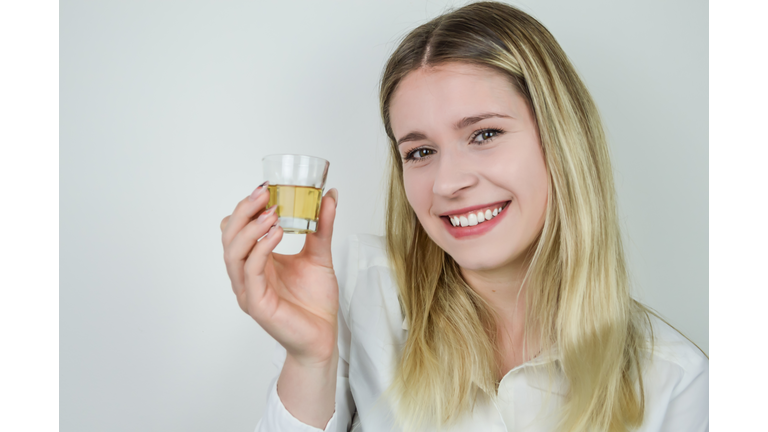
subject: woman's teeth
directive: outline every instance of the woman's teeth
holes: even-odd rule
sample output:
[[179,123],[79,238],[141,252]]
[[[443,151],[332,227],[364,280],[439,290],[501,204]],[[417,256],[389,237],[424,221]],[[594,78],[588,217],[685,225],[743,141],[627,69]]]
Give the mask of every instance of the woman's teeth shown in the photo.
[[466,215],[458,216],[449,216],[449,220],[454,227],[461,227],[474,226],[490,220],[498,215],[502,211],[506,204],[500,206],[500,207],[473,212]]

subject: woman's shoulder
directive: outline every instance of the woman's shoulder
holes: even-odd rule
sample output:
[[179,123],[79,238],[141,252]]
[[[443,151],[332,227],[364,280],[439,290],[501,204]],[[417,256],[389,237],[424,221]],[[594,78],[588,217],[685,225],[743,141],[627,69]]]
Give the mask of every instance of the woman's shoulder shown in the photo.
[[648,371],[650,376],[656,376],[664,380],[664,386],[673,383],[677,393],[686,388],[695,381],[708,380],[709,361],[707,356],[703,353],[701,349],[675,328],[653,313],[649,313],[649,343],[646,348],[649,352],[651,361]]
[[672,326],[652,312],[647,311],[648,317],[646,353],[642,368],[642,382],[645,404],[643,425],[638,431],[679,430],[707,430],[708,420],[709,380],[709,364],[707,356],[692,342]]
[[708,359],[701,349],[680,332],[660,317],[652,313],[649,313],[649,328],[653,343],[647,347],[652,350],[654,359],[670,362],[686,369],[693,368],[699,368],[708,363]]

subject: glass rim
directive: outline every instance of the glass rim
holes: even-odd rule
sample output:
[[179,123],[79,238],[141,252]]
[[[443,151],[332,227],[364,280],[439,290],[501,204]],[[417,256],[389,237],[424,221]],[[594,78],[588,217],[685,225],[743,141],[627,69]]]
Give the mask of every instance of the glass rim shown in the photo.
[[287,156],[291,156],[312,159],[310,160],[315,160],[319,162],[324,162],[324,163],[329,165],[329,161],[325,159],[318,157],[309,155],[301,154],[269,154],[271,155],[267,155],[262,158],[262,162],[269,158],[282,157]]

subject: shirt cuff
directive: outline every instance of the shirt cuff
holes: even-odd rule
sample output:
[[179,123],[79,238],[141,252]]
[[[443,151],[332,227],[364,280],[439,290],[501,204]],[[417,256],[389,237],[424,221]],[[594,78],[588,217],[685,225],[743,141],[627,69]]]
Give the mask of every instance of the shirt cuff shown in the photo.
[[281,401],[277,392],[277,385],[278,375],[272,382],[267,398],[265,414],[257,425],[256,432],[268,431],[313,432],[319,432],[332,431],[337,418],[336,409],[323,430],[306,424],[297,419],[289,413]]

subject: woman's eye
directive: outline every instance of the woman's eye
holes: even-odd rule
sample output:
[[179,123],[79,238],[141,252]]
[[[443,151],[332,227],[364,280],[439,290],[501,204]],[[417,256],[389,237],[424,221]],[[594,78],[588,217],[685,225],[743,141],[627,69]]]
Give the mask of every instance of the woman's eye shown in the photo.
[[434,150],[426,148],[418,148],[411,151],[406,155],[405,160],[416,160],[425,158],[435,153]]
[[477,132],[472,140],[477,143],[482,143],[486,141],[489,141],[494,138],[503,133],[503,131],[499,129],[486,129]]

